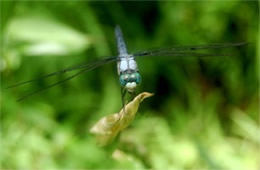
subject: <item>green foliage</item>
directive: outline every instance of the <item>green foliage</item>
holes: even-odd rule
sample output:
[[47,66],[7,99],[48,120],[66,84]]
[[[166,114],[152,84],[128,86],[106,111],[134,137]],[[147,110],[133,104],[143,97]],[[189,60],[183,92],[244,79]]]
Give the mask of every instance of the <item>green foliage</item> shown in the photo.
[[[148,168],[161,169],[259,169],[258,155],[260,141],[259,136],[259,61],[259,6],[256,1],[244,2],[235,1],[193,2],[170,1],[132,2],[57,1],[53,2],[35,1],[1,1],[1,57],[0,62],[1,80],[1,132],[0,169],[113,169],[117,168],[132,169]],[[140,51],[155,47],[249,41],[249,45],[239,48],[212,51],[232,54],[232,57],[220,57],[207,59],[158,57],[138,59],[138,63],[142,80],[137,93],[145,91],[152,92],[154,96],[142,104],[132,125],[123,131],[115,142],[105,147],[98,147],[94,138],[89,132],[90,128],[102,117],[119,111],[122,107],[119,79],[116,72],[116,64],[110,64],[89,72],[44,92],[17,103],[16,99],[68,76],[74,73],[69,73],[15,88],[6,89],[7,86],[26,80],[33,79],[61,69],[107,56],[117,56],[114,32],[116,23],[121,26],[129,52]]]

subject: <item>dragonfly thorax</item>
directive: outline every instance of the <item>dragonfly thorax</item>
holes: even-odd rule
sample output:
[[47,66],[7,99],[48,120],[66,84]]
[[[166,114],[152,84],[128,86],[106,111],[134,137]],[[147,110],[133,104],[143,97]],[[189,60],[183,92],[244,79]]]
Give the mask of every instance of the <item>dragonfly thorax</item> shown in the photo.
[[124,87],[128,92],[134,92],[135,89],[138,84],[140,84],[141,80],[141,77],[138,71],[134,71],[130,70],[131,71],[124,72],[120,74],[120,79],[119,77],[120,83],[120,85]]
[[133,56],[129,55],[125,55],[123,56],[119,56],[120,60],[118,61],[117,66],[118,73],[119,75],[123,72],[127,72],[129,70],[133,70],[138,71],[138,67],[136,62]]

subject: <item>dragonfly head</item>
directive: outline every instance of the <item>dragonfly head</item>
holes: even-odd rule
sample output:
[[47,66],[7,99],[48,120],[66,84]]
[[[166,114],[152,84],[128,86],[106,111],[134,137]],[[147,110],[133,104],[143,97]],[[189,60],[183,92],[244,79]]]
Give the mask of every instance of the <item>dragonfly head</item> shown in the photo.
[[121,86],[123,86],[127,91],[131,93],[134,92],[137,85],[140,84],[141,80],[141,77],[138,71],[132,71],[134,72],[130,71],[132,72],[124,72],[120,74],[120,78],[119,78]]

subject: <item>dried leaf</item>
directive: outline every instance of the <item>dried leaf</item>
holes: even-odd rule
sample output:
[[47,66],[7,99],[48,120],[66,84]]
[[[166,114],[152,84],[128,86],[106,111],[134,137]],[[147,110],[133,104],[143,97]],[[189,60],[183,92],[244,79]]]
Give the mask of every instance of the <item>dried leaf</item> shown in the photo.
[[153,93],[143,92],[137,96],[123,108],[122,107],[121,112],[106,116],[102,118],[90,129],[90,133],[94,134],[96,137],[97,141],[100,146],[103,146],[108,144],[112,142],[119,132],[123,130],[130,125],[133,120],[134,119],[139,107],[140,103],[146,98],[153,96]]

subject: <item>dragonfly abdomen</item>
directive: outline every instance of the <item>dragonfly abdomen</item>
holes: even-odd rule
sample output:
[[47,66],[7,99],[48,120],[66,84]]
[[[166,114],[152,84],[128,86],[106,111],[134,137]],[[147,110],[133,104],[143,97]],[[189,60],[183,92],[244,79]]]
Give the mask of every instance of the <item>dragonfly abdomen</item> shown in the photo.
[[121,30],[119,26],[116,26],[115,33],[115,35],[117,43],[117,47],[119,55],[120,56],[127,55],[127,50],[125,42],[123,38],[123,35]]

